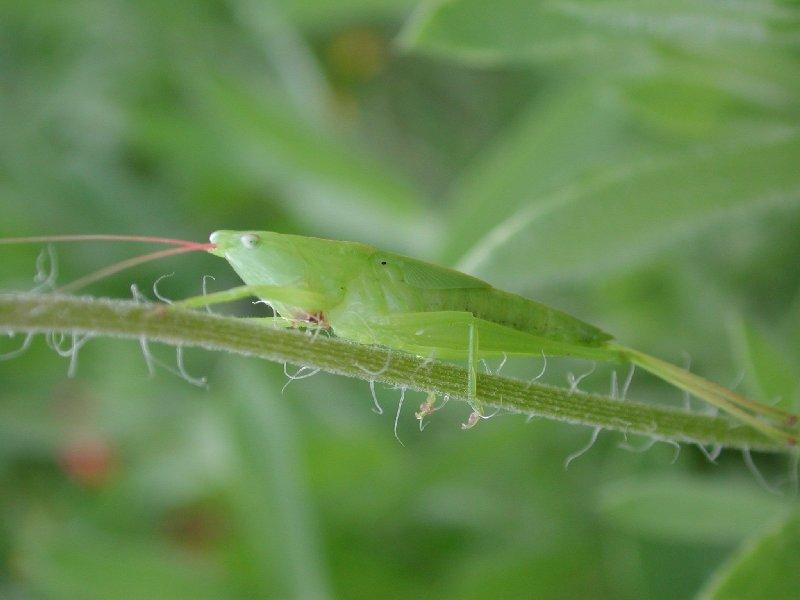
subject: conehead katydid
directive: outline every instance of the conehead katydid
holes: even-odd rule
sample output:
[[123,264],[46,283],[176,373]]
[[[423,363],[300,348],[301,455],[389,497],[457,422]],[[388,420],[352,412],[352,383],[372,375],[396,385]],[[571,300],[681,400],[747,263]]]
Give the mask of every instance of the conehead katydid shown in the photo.
[[[226,260],[244,282],[242,286],[173,303],[174,310],[194,308],[253,296],[271,305],[278,316],[270,320],[272,324],[289,326],[300,323],[358,343],[375,344],[429,358],[466,361],[467,373],[464,396],[473,408],[470,426],[486,415],[477,397],[477,361],[489,357],[554,355],[636,365],[667,382],[703,400],[786,445],[797,445],[797,416],[752,400],[664,361],[614,342],[611,335],[571,315],[524,297],[494,288],[488,283],[467,274],[358,243],[260,231],[214,231],[207,244],[168,239],[120,236],[87,236],[96,240],[145,241],[170,244],[177,247],[117,263],[60,289],[73,290],[129,266],[173,254],[203,249]],[[52,238],[21,238],[2,240],[0,244],[30,241],[80,241],[83,236],[64,236]]]

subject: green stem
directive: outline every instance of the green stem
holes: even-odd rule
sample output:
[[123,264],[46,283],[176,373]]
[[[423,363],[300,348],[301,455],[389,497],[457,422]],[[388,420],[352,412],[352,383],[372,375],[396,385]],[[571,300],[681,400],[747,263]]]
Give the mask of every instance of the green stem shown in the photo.
[[[135,339],[145,338],[173,345],[190,346],[254,356],[273,361],[303,365],[341,375],[462,399],[466,394],[467,371],[460,367],[381,348],[355,344],[339,339],[267,327],[240,319],[212,315],[205,312],[169,308],[164,305],[57,295],[0,294],[0,333],[43,333],[53,331]],[[518,413],[657,438],[666,441],[689,442],[780,452],[788,449],[750,427],[734,424],[724,417],[713,417],[628,400],[624,401],[491,375],[479,374],[477,384],[477,397],[485,404]]]

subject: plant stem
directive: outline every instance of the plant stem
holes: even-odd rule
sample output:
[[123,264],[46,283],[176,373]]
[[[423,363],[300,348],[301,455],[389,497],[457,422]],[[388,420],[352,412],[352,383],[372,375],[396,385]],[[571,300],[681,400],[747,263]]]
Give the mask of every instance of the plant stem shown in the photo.
[[[44,333],[52,331],[134,339],[144,338],[172,345],[199,347],[316,368],[332,373],[462,399],[466,393],[467,371],[460,367],[374,346],[361,345],[321,335],[315,336],[291,330],[275,329],[240,319],[212,315],[204,312],[170,308],[162,304],[144,304],[127,301],[56,295],[20,294],[0,294],[0,333]],[[651,437],[666,441],[688,442],[779,452],[789,450],[751,428],[734,423],[723,417],[713,417],[629,400],[625,401],[492,375],[479,374],[476,397],[487,405],[514,412],[561,421]]]

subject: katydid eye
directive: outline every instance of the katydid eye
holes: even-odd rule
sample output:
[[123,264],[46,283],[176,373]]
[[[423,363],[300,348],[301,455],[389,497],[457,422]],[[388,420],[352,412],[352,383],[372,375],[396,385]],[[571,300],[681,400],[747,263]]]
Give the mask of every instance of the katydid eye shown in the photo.
[[259,236],[255,234],[246,234],[241,236],[241,243],[245,248],[252,249],[256,247],[260,244],[261,240]]

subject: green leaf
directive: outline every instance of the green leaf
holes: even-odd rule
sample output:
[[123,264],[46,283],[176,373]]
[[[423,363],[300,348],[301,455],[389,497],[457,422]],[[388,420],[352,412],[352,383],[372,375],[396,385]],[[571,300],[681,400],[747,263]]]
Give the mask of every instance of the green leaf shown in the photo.
[[578,182],[545,199],[534,199],[489,231],[460,263],[459,269],[480,276],[501,287],[519,289],[531,285],[586,278],[646,261],[665,245],[674,244],[737,211],[796,205],[800,199],[800,137],[795,134],[756,138],[745,144],[727,145],[684,154],[676,158],[642,161],[588,182]]
[[304,477],[306,471],[291,409],[283,401],[281,388],[275,376],[282,371],[265,372],[263,365],[252,361],[226,361],[220,371],[228,373],[226,391],[220,394],[218,406],[221,418],[227,426],[234,463],[234,472],[225,492],[225,499],[235,535],[226,549],[247,582],[246,593],[267,596],[322,599],[330,597],[320,549],[310,508],[311,504]]
[[764,0],[744,3],[706,0],[682,0],[666,3],[655,0],[634,1],[618,0],[583,2],[566,0],[547,2],[522,2],[515,0],[500,0],[489,5],[479,0],[438,0],[423,4],[402,34],[401,41],[406,48],[480,65],[539,61],[547,59],[573,57],[594,60],[603,55],[616,55],[618,60],[631,63],[640,42],[664,42],[695,51],[721,44],[756,46],[769,45],[797,47],[800,42],[797,26],[800,16],[797,8]]
[[20,559],[20,567],[35,589],[46,597],[98,599],[113,598],[148,599],[160,597],[177,598],[219,598],[224,589],[221,573],[211,563],[147,538],[135,540],[104,534],[83,524],[56,525],[54,530],[49,524],[35,522],[24,528],[23,550]]
[[417,4],[416,0],[338,0],[334,3],[327,0],[280,0],[279,3],[295,22],[307,30],[316,32],[335,30],[351,23],[362,23],[366,21],[386,20],[404,16]]
[[430,241],[421,216],[422,202],[413,185],[358,147],[356,143],[319,126],[312,125],[278,95],[267,90],[259,95],[237,83],[201,79],[197,84],[197,94],[202,97],[209,118],[225,143],[223,151],[231,153],[254,182],[274,186],[292,200],[285,203],[285,209],[309,229],[331,237],[377,242],[407,249]]
[[605,486],[601,491],[599,502],[599,512],[610,525],[630,535],[672,542],[718,544],[735,543],[762,527],[781,512],[790,510],[787,502],[766,494],[752,483],[710,480],[674,475],[613,482]]
[[776,527],[744,544],[728,563],[717,571],[700,597],[706,600],[752,600],[786,598],[797,598],[800,587],[800,513],[795,512]]
[[626,127],[630,120],[608,85],[600,83],[555,86],[541,93],[474,162],[451,188],[448,204],[452,207],[450,238],[444,250],[444,261],[452,264],[465,254],[490,230],[536,199],[556,190],[593,170],[608,168],[624,157],[632,159],[643,145]]
[[688,139],[731,138],[750,136],[750,132],[796,123],[798,118],[800,90],[800,64],[794,58],[773,50],[738,52],[733,54],[721,48],[700,57],[683,52],[659,52],[655,63],[650,67],[620,76],[616,81],[624,105],[641,121],[673,137],[680,136]]

